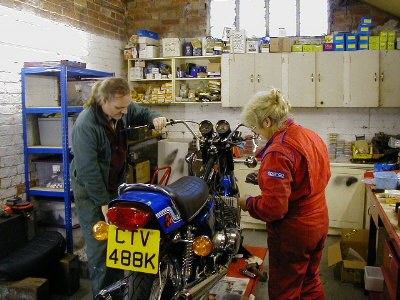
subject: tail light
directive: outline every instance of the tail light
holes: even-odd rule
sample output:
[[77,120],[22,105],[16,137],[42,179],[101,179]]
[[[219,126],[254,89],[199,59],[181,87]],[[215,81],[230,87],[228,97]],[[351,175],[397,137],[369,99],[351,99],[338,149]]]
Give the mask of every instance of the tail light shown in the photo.
[[143,227],[151,220],[153,216],[153,212],[147,205],[135,202],[136,203],[128,202],[120,202],[108,209],[107,216],[110,222],[120,228],[132,231]]

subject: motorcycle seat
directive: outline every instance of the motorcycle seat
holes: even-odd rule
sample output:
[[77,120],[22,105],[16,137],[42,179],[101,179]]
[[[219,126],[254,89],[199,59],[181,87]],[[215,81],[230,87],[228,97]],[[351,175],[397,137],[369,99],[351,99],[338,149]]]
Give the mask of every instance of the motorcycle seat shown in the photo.
[[171,184],[167,186],[162,186],[163,189],[167,191],[181,214],[184,220],[189,221],[195,217],[200,211],[203,207],[207,201],[209,193],[208,187],[205,181],[199,177],[193,176],[185,176]]

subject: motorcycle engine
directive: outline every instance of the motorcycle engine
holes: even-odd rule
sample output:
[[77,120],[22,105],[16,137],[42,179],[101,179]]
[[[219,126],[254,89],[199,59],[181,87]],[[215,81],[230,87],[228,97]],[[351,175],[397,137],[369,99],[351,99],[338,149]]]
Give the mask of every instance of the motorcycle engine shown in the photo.
[[215,234],[213,238],[214,248],[214,252],[227,252],[232,254],[236,254],[238,251],[240,246],[241,238],[241,230],[237,228],[227,228],[223,231],[217,231]]

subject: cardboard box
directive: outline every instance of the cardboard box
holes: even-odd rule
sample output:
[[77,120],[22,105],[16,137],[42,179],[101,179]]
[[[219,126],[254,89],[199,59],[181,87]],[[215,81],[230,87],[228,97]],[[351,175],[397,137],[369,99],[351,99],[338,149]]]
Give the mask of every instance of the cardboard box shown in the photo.
[[345,45],[343,44],[339,44],[335,43],[334,46],[334,50],[337,51],[345,51]]
[[390,42],[395,42],[396,40],[396,31],[388,31],[387,36],[387,41]]
[[387,50],[387,41],[381,41],[379,44],[379,49],[382,50]]
[[345,42],[345,34],[335,34],[334,37],[334,43],[337,44],[344,44]]
[[369,43],[366,44],[362,43],[358,43],[358,50],[368,50],[369,49],[368,44]]
[[347,34],[346,35],[346,44],[349,43],[356,43],[358,38],[358,35],[357,34],[349,33]]
[[329,34],[331,35],[326,35],[325,38],[325,43],[332,43],[334,42],[334,38],[333,34]]
[[131,67],[130,69],[129,76],[129,80],[142,79],[143,79],[143,68],[141,67]]
[[303,45],[292,45],[292,52],[303,52]]
[[346,51],[353,51],[357,50],[357,43],[347,43],[346,46]]
[[380,36],[369,36],[369,43],[378,44],[380,43]]
[[143,60],[135,60],[134,67],[140,67],[144,68],[145,66],[145,61]]
[[368,246],[369,230],[361,229],[346,229],[342,229],[341,241],[328,247],[328,267],[334,266],[340,270],[340,277],[342,282],[361,283],[364,276],[364,269],[366,265]]
[[159,47],[157,46],[147,45],[146,48],[146,57],[149,58],[154,58],[159,57]]
[[334,51],[334,44],[332,43],[324,43],[323,46],[324,47],[324,51]]
[[303,52],[311,52],[315,51],[315,45],[307,44],[305,45],[303,45]]
[[231,49],[231,53],[245,53],[246,47],[246,38],[245,31],[243,30],[239,31],[232,31],[230,35],[230,41]]
[[388,41],[387,44],[387,49],[390,50],[395,50],[395,42],[392,42]]
[[366,35],[359,35],[359,43],[367,43],[368,45],[369,39],[370,36]]
[[372,26],[373,18],[371,17],[362,17],[361,20],[361,25],[368,26]]
[[379,42],[378,44],[374,43],[372,43],[370,42],[369,45],[369,50],[379,50],[380,46]]
[[358,33],[360,34],[369,35],[370,33],[370,26],[363,25],[359,25],[358,28]]
[[259,52],[258,45],[258,41],[249,40],[247,41],[246,42],[246,53],[257,53]]
[[380,42],[387,42],[388,35],[388,31],[381,31],[380,34]]
[[145,36],[139,36],[138,39],[138,43],[141,44],[151,45],[155,46],[159,46],[159,41],[160,40],[149,37]]
[[182,52],[181,42],[179,38],[163,38],[162,40],[162,44],[163,56],[166,57],[177,56],[181,56]]
[[211,63],[207,64],[207,74],[211,76],[220,76],[221,74],[221,64],[219,63]]
[[314,45],[314,51],[318,52],[322,52],[323,50],[323,45],[321,44],[316,44],[318,45]]
[[[271,38],[270,41],[270,52],[274,53],[285,52],[291,52],[291,42],[290,38],[284,38],[281,37],[277,38]],[[304,44],[303,46],[303,52],[304,50]]]

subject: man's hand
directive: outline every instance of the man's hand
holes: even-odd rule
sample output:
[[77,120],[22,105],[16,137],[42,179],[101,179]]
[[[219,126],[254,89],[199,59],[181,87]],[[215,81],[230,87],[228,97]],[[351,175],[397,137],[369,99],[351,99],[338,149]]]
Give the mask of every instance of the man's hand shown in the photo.
[[158,117],[153,120],[153,124],[156,130],[160,130],[166,126],[167,120],[165,117]]
[[250,197],[252,196],[249,195],[244,195],[240,197],[238,201],[239,201],[239,206],[240,206],[242,210],[247,211],[246,200]]

